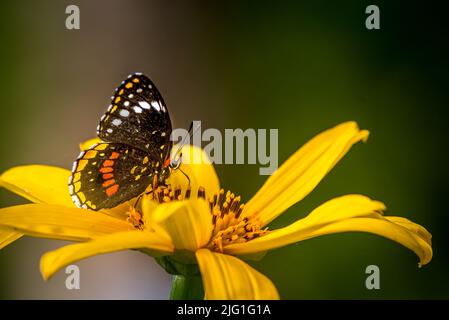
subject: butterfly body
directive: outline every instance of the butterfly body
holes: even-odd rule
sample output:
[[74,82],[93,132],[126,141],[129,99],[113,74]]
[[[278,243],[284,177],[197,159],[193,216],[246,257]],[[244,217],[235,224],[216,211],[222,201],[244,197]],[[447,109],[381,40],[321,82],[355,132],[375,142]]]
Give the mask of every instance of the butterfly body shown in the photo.
[[71,176],[69,180],[69,191],[73,201],[78,207],[96,210],[114,207],[143,193],[150,184],[154,187],[164,184],[170,173],[170,153],[172,146],[170,139],[172,128],[169,114],[161,95],[150,79],[139,73],[131,75],[117,88],[107,112],[103,115],[97,128],[97,135],[103,142],[94,145],[80,154],[74,163]]

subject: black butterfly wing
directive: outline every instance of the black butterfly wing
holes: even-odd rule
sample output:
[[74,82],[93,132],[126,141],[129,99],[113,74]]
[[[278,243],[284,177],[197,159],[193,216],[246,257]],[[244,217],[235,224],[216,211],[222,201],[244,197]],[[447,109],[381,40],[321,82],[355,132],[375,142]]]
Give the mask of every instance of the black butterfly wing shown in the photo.
[[152,81],[144,75],[139,73],[136,73],[131,75],[117,88],[107,112],[103,116],[97,129],[97,134],[103,141],[126,144],[145,151],[164,162],[169,155],[172,145],[170,138],[172,127],[168,111],[164,101],[160,93]]
[[100,143],[93,146],[89,149],[81,153],[78,158],[74,163],[71,176],[69,180],[69,190],[73,201],[78,207],[96,210],[114,207],[143,193],[154,177],[161,169],[162,165],[159,159],[152,158],[150,154],[144,151],[125,144],[109,143]]

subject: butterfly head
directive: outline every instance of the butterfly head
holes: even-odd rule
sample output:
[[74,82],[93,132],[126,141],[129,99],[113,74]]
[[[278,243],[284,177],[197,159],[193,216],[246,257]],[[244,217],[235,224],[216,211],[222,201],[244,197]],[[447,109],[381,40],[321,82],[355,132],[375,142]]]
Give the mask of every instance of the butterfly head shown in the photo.
[[190,179],[189,177],[180,167],[182,163],[182,152],[177,152],[173,158],[167,158],[166,163],[165,161],[164,167],[162,173],[167,179],[171,172],[179,169],[179,170],[186,178],[188,182],[189,186],[190,184]]
[[167,157],[163,165],[161,172],[159,176],[159,182],[160,184],[164,184],[165,180],[169,177],[172,171],[177,170],[178,170],[182,162],[182,153],[178,153],[180,154],[174,156],[173,158]]
[[179,153],[179,155],[177,155],[171,159],[169,163],[169,167],[173,170],[177,170],[180,166],[182,162],[182,153]]

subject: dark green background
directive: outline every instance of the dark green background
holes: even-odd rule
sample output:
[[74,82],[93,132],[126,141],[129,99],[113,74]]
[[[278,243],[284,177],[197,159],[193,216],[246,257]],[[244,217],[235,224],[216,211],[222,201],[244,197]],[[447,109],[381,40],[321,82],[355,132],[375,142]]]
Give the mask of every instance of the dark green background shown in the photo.
[[[449,267],[447,195],[448,168],[447,133],[448,83],[447,6],[409,1],[309,1],[284,2],[252,1],[226,2],[76,1],[81,10],[81,30],[68,32],[64,26],[66,1],[20,1],[0,5],[0,71],[1,114],[0,171],[21,164],[36,163],[51,164],[69,168],[77,152],[77,143],[94,135],[98,119],[104,111],[113,88],[130,72],[141,71],[149,75],[160,89],[169,108],[175,126],[187,127],[191,120],[202,120],[204,128],[279,128],[279,157],[281,162],[316,133],[346,120],[354,120],[372,133],[368,143],[357,145],[323,181],[312,194],[273,223],[273,227],[282,226],[304,216],[315,207],[328,199],[348,193],[361,193],[386,202],[388,209],[387,214],[404,216],[427,227],[433,235],[434,260],[428,265],[418,270],[417,259],[412,252],[388,240],[368,234],[340,234],[310,240],[268,253],[255,267],[272,279],[284,299],[312,299],[449,298]],[[266,178],[258,175],[258,166],[222,165],[217,168],[223,186],[249,199]],[[20,255],[24,263],[38,263],[27,261],[26,238],[0,252],[0,298],[31,297],[25,293],[18,296],[11,293],[19,276],[11,259],[12,255]],[[378,4],[381,12],[381,30],[368,31],[365,27],[365,9],[368,4]],[[381,289],[370,291],[365,288],[365,267],[371,264],[379,265],[381,272]],[[2,189],[0,195],[1,206],[24,202]]]

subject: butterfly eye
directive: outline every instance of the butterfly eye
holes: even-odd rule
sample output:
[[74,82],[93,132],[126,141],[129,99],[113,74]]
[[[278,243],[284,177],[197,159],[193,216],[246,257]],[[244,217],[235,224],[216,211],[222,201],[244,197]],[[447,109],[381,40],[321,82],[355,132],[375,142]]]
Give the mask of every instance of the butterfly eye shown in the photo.
[[177,157],[173,158],[170,162],[170,167],[174,170],[178,169],[180,166],[182,162],[182,153]]

